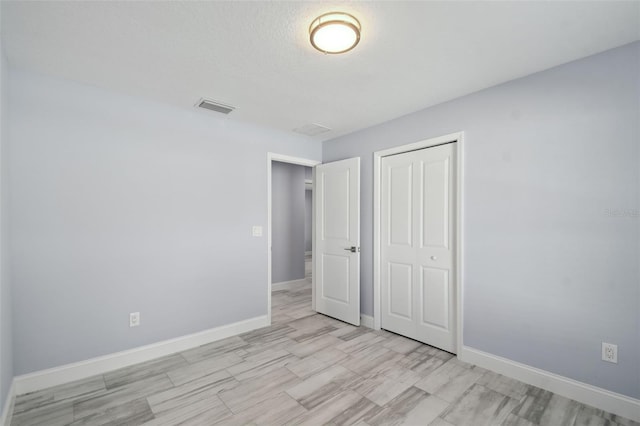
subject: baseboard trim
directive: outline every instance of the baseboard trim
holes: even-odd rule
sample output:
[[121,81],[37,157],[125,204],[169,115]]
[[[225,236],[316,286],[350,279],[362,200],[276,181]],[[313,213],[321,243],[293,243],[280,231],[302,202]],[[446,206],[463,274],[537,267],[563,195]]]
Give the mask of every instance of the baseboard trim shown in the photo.
[[470,363],[555,393],[562,396],[575,400],[635,421],[640,423],[640,400],[633,398],[562,376],[472,348],[464,346],[458,352],[458,358],[462,361]]
[[150,360],[167,355],[196,347],[252,330],[268,326],[268,317],[264,315],[234,323],[140,347],[61,366],[14,377],[15,395],[19,395],[71,382]]
[[374,321],[372,316],[361,314],[360,317],[361,322],[361,326],[363,326],[369,328],[374,328]]
[[303,285],[308,285],[309,281],[305,278],[302,279],[294,280],[275,283],[272,283],[272,291],[292,289]]
[[5,426],[10,426],[12,420],[14,403],[15,403],[15,379],[13,379],[9,388],[9,390],[3,405],[3,409],[2,413],[0,417],[0,425]]

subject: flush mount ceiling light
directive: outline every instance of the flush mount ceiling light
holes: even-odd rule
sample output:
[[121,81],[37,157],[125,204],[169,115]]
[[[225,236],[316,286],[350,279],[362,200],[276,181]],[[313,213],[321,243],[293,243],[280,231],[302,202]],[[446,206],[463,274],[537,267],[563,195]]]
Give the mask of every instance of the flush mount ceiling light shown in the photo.
[[310,37],[310,41],[314,48],[326,54],[337,54],[344,53],[351,50],[358,44],[360,37],[361,26],[359,21],[353,16],[349,14],[340,12],[330,12],[320,16],[313,21],[309,29]]

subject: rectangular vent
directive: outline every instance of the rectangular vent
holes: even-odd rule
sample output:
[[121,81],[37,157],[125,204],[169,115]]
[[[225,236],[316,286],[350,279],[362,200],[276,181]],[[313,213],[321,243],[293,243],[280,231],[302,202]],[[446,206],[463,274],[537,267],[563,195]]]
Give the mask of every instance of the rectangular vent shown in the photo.
[[235,107],[230,106],[214,101],[202,98],[198,103],[197,106],[203,108],[224,114],[228,114],[233,111]]
[[307,124],[293,130],[294,132],[302,134],[309,136],[314,136],[331,131],[331,129],[327,127],[318,124],[312,123],[311,124]]

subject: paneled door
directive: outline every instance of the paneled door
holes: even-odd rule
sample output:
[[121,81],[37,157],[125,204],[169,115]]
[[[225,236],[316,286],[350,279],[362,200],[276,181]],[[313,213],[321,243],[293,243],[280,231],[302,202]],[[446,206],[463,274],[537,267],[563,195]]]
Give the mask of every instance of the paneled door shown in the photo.
[[382,158],[381,189],[381,327],[450,352],[456,352],[455,253],[456,169],[456,143],[451,143],[390,156]]
[[315,228],[313,260],[314,264],[313,274],[315,306],[318,312],[355,325],[360,326],[360,157],[343,160],[319,165],[315,167],[314,188],[314,200]]

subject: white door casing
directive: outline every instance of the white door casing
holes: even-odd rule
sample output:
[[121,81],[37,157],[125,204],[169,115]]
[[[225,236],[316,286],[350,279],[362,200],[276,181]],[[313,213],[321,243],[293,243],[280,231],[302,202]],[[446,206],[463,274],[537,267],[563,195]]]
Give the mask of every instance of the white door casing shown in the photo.
[[312,168],[321,163],[320,161],[269,152],[267,154],[267,214],[267,302],[267,313],[268,323],[271,324],[272,308],[271,298],[272,296],[272,162],[275,161],[300,165]]
[[456,143],[450,143],[429,148],[383,157],[381,162],[380,257],[381,327],[451,352],[456,352],[456,252]]
[[316,166],[314,180],[314,208],[315,220],[313,272],[315,311],[358,326],[360,325],[360,157],[343,160]]

